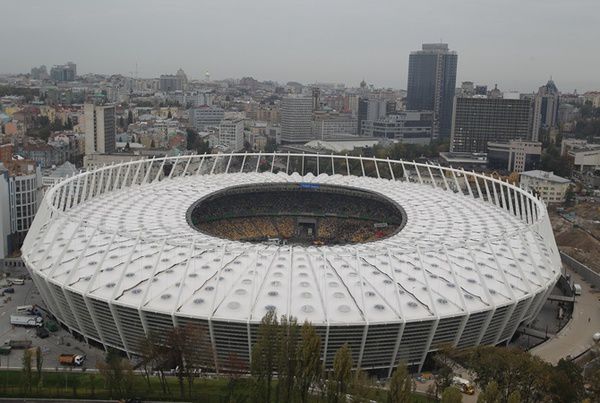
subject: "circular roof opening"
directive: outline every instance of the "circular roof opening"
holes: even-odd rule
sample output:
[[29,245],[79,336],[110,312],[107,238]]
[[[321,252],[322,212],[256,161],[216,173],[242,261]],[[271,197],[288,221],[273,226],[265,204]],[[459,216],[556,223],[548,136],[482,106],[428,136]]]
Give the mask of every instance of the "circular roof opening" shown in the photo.
[[233,186],[210,194],[195,202],[187,211],[187,223],[197,230],[208,235],[231,240],[258,243],[311,245],[357,244],[374,241],[392,236],[403,228],[407,220],[405,211],[400,205],[383,195],[372,191],[350,187],[311,183],[262,183],[247,185]]

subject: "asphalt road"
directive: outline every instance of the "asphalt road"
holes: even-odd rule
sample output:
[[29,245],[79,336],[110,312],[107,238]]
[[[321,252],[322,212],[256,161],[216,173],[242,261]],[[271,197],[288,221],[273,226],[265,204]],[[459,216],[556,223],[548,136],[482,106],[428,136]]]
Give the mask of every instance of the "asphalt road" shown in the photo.
[[562,358],[570,357],[575,358],[587,351],[594,343],[592,338],[593,334],[600,331],[600,292],[591,288],[589,283],[585,282],[585,280],[574,271],[567,269],[571,276],[573,282],[580,284],[582,287],[582,295],[576,297],[572,320],[560,331],[554,337],[530,350],[530,353],[536,355],[550,363],[555,364]]

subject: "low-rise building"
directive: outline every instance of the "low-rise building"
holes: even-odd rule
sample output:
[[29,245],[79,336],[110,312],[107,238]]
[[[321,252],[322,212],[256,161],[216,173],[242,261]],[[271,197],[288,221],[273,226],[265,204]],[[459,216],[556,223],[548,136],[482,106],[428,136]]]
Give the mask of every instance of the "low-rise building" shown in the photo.
[[536,193],[546,204],[564,203],[566,192],[570,185],[570,180],[556,175],[554,173],[540,170],[534,170],[530,171],[521,172],[520,179],[520,186],[523,188],[528,189]]
[[428,111],[408,111],[404,112],[399,112],[379,118],[375,120],[362,120],[362,134],[365,136],[392,139],[405,143],[418,144],[427,144],[431,141],[433,133],[433,113]]
[[357,119],[348,113],[329,112],[321,111],[316,111],[313,116],[313,129],[314,137],[320,139],[334,135],[345,134],[355,135],[357,130]]
[[538,142],[522,140],[512,140],[505,142],[488,142],[488,151],[487,155],[488,159],[488,168],[502,170],[510,172],[520,172],[534,170],[538,165],[540,161],[542,149],[542,144]]

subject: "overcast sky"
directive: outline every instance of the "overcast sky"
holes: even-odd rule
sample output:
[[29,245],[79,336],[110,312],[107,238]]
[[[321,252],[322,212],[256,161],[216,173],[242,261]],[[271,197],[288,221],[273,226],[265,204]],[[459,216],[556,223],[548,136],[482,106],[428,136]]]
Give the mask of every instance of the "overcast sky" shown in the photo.
[[28,72],[32,66],[60,64],[70,60],[78,64],[78,74],[91,72],[133,74],[137,61],[139,77],[154,77],[164,73],[174,74],[180,66],[192,78],[201,78],[207,70],[213,79],[252,77],[261,80],[316,82],[340,82],[356,86],[363,79],[377,86],[406,88],[408,53],[420,48],[421,43],[444,41],[459,54],[457,83],[467,80],[490,85],[497,83],[502,90],[532,91],[552,77],[561,91],[600,89],[600,0],[223,0],[2,0],[0,73]]

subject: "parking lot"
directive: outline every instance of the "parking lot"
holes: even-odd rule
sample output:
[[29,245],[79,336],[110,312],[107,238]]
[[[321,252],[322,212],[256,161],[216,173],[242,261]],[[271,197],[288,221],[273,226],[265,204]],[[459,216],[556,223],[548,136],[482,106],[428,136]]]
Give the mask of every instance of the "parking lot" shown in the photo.
[[[36,336],[35,328],[14,326],[10,322],[10,314],[16,314],[17,306],[34,304],[45,308],[41,298],[31,279],[26,279],[24,285],[13,285],[14,294],[6,294],[0,298],[0,344],[4,344],[10,340],[32,340],[32,347],[41,347],[44,368],[52,369],[61,368],[58,360],[59,354],[85,354],[87,358],[84,364],[84,368],[96,368],[96,362],[104,358],[104,351],[77,340],[67,331],[59,327],[58,331],[50,333],[49,337],[42,339]],[[9,355],[0,355],[0,368],[21,368],[23,351],[13,349]],[[1,286],[0,290],[4,290],[7,286]]]

